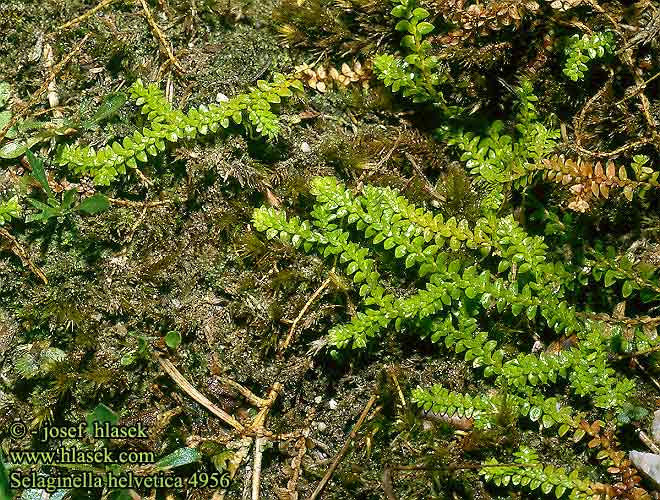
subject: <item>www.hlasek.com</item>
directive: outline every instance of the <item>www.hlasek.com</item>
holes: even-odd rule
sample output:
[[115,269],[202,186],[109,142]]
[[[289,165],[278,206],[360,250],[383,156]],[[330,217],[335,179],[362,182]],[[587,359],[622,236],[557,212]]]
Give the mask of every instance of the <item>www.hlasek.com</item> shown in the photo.
[[149,464],[155,462],[155,455],[153,452],[141,451],[121,451],[111,450],[104,448],[93,450],[74,448],[60,448],[56,450],[45,451],[23,450],[10,450],[8,454],[10,463],[29,465],[77,464]]

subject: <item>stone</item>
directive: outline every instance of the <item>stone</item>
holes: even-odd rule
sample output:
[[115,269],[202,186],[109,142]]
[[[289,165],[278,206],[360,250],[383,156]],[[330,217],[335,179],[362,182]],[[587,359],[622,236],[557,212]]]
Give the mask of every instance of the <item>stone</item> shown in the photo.
[[660,455],[636,451],[631,451],[629,456],[636,468],[642,472],[651,480],[656,484],[656,487],[660,487]]

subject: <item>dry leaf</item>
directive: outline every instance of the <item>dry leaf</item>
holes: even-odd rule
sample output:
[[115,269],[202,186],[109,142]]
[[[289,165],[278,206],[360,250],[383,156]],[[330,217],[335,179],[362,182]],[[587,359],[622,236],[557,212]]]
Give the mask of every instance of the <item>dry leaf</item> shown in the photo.
[[609,162],[608,160],[606,174],[609,180],[615,177],[616,173],[616,169],[614,163],[610,160]]
[[624,196],[629,200],[627,201],[632,201],[633,197],[633,190],[631,186],[629,185],[628,185],[624,187]]
[[605,184],[601,184],[600,187],[600,192],[602,196],[606,199],[610,198],[609,197],[609,189],[607,185]]

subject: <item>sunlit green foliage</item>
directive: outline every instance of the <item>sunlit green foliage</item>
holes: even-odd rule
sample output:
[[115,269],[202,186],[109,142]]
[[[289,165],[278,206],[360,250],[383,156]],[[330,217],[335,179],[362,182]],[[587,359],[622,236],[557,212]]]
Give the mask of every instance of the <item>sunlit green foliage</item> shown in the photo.
[[21,214],[21,207],[19,203],[18,196],[14,196],[6,201],[0,203],[0,225],[10,222],[12,219],[19,218]]
[[553,493],[556,498],[562,498],[566,492],[569,492],[568,498],[572,500],[589,499],[593,497],[595,493],[590,482],[580,478],[578,470],[574,470],[569,473],[562,468],[551,465],[544,465],[539,462],[537,454],[529,447],[524,446],[513,454],[515,458],[512,464],[508,466],[501,464],[495,459],[489,459],[479,473],[487,480],[491,481],[498,486],[507,486],[511,484],[515,486],[521,486],[530,491],[539,490],[545,494]]
[[[298,217],[287,218],[283,211],[263,207],[254,213],[255,229],[266,232],[268,239],[278,238],[310,252],[314,246],[325,255],[339,255],[339,259],[360,289],[366,307],[348,323],[334,326],[329,333],[330,344],[337,348],[364,348],[374,338],[391,325],[400,330],[412,322],[418,331],[462,355],[477,368],[484,368],[485,377],[495,377],[496,384],[527,396],[537,394],[540,387],[556,384],[563,377],[577,395],[591,397],[596,408],[620,408],[635,385],[631,380],[619,377],[609,365],[609,339],[612,334],[597,323],[579,320],[575,308],[562,299],[561,287],[573,278],[560,265],[546,262],[546,248],[542,239],[530,237],[511,219],[482,219],[473,232],[466,223],[457,223],[453,218],[446,222],[438,215],[434,216],[416,207],[389,188],[364,187],[364,195],[355,196],[334,178],[320,177],[312,180],[312,193],[318,199],[313,212],[314,222],[302,221]],[[509,309],[515,317],[524,311],[528,321],[535,323],[540,315],[549,326],[560,332],[576,332],[579,340],[577,347],[553,354],[522,354],[509,358],[486,333],[478,331],[477,324],[480,309],[486,312],[495,308],[500,315]],[[417,268],[417,274],[427,280],[424,288],[407,297],[396,297],[383,287],[368,249],[348,241],[349,233],[343,229],[343,223],[354,226],[376,245],[393,252],[395,258],[403,261],[406,268]],[[499,259],[498,273],[510,272],[507,280],[476,263],[469,266],[467,261],[453,253],[464,246],[485,255],[491,253]],[[441,311],[445,319],[432,319]],[[456,317],[458,325],[453,324],[452,316]]]
[[457,146],[463,152],[460,157],[471,174],[477,177],[478,181],[486,184],[490,193],[481,205],[484,210],[498,209],[504,198],[504,193],[507,187],[523,187],[531,183],[534,175],[541,168],[540,161],[555,149],[560,133],[559,129],[549,128],[541,122],[534,103],[539,100],[533,93],[532,83],[522,79],[520,86],[516,88],[516,133],[508,134],[503,132],[505,128],[504,122],[496,120],[488,127],[485,138],[472,132],[452,129],[447,126],[439,131],[448,144]]
[[378,77],[387,87],[391,87],[393,92],[399,92],[405,97],[409,97],[415,102],[443,102],[443,95],[437,88],[445,79],[439,68],[439,61],[437,57],[429,54],[431,43],[424,38],[435,29],[434,25],[426,20],[430,15],[426,9],[417,6],[416,0],[399,0],[390,13],[399,20],[395,29],[405,33],[400,45],[406,50],[407,54],[404,58],[390,54],[381,54],[376,56],[373,62],[375,71]]
[[614,38],[612,32],[597,32],[590,34],[583,34],[581,38],[579,34],[572,35],[565,49],[565,53],[567,58],[562,72],[569,78],[574,81],[582,80],[588,70],[587,62],[597,58],[601,58],[607,53],[612,53],[614,46]]

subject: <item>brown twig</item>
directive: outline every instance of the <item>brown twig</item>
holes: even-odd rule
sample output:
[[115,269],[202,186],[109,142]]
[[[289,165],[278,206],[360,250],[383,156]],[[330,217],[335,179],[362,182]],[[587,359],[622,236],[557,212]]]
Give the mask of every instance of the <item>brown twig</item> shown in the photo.
[[10,249],[22,262],[24,266],[29,268],[34,274],[42,280],[44,284],[48,284],[47,278],[42,270],[32,262],[27,253],[27,252],[16,238],[3,228],[0,228],[0,236],[10,242]]
[[72,20],[71,20],[60,26],[55,30],[61,31],[78,24],[85,20],[99,11],[113,3],[116,0],[103,0],[94,7],[88,10],[81,15]]
[[[60,103],[55,80],[54,78],[49,84],[47,98],[54,118],[63,118],[63,113],[58,108]],[[46,68],[49,73],[52,71],[53,61],[53,50],[50,44],[46,43],[43,49],[43,54]]]
[[163,369],[164,369],[181,389],[193,399],[203,406],[212,413],[241,433],[245,431],[245,427],[234,418],[209,400],[187,381],[183,376],[170,361],[157,355],[158,361]]
[[392,469],[389,467],[385,467],[383,472],[382,479],[382,484],[385,495],[388,500],[398,500],[394,490],[392,478]]
[[636,87],[623,98],[615,103],[615,105],[619,105],[638,94],[641,91],[645,89],[648,84],[660,76],[660,71],[650,78],[644,81],[640,84],[636,85]]
[[315,500],[321,493],[340,462],[347,453],[351,443],[357,435],[357,432],[364,422],[371,408],[377,400],[377,395],[373,394],[370,398],[362,412],[358,420],[351,431],[348,438],[342,448],[333,461],[330,467],[326,472],[314,491],[308,498],[307,500]]
[[242,385],[235,381],[227,377],[221,376],[219,378],[222,384],[223,384],[234,389],[240,393],[252,404],[260,408],[268,405],[270,403],[268,401],[259,397],[246,388]]
[[165,52],[169,60],[179,73],[183,74],[185,71],[176,58],[173,53],[169,43],[156,22],[145,0],[139,0],[145,13],[148,22],[154,32],[160,43],[160,45]]
[[648,371],[636,358],[632,358],[632,363],[646,375],[649,380],[653,383],[658,390],[660,390],[660,383],[655,377],[651,375]]
[[585,104],[575,118],[574,123],[574,130],[576,141],[578,147],[582,146],[581,134],[583,123],[587,110],[599,99],[600,99],[610,86],[614,77],[614,72],[610,68],[610,74],[608,79],[598,92],[591,97]]
[[629,150],[654,142],[654,137],[647,137],[620,147],[612,151],[606,152],[592,151],[580,146],[576,145],[575,148],[581,153],[588,156],[596,158],[605,158],[617,156]]
[[640,439],[653,453],[660,454],[660,446],[653,441],[647,434],[640,429],[637,429],[637,434]]
[[660,345],[654,347],[634,352],[622,354],[617,356],[616,360],[623,360],[637,357],[642,356],[656,352],[660,351]]
[[428,180],[417,163],[414,157],[410,153],[406,152],[405,155],[412,165],[414,170],[416,174],[420,179],[424,185],[425,190],[434,198],[439,201],[444,202],[446,201],[445,197],[437,193],[437,192],[433,186]]
[[267,439],[264,434],[267,417],[278,395],[282,390],[282,385],[276,382],[272,387],[260,411],[254,420],[250,428],[256,435],[255,443],[253,472],[252,481],[252,500],[259,500],[263,446]]
[[87,34],[83,38],[66,56],[63,60],[55,66],[50,74],[40,87],[25,105],[24,105],[15,113],[14,113],[9,121],[0,132],[0,142],[4,139],[7,133],[20,119],[24,117],[28,110],[40,99],[43,94],[49,87],[51,83],[62,70],[81,49],[82,47],[91,35]]
[[308,427],[303,431],[302,436],[297,440],[296,447],[298,448],[298,452],[292,461],[291,466],[293,473],[287,484],[287,490],[292,497],[295,495],[296,489],[302,466],[302,462],[307,450],[307,439],[309,436],[311,429]]
[[[127,200],[110,198],[107,200],[113,205],[124,207],[137,208],[150,208],[169,205],[176,203],[174,200],[167,200],[148,202],[139,202]],[[185,199],[180,201],[186,201]]]
[[324,281],[320,287],[316,290],[303,307],[293,322],[285,339],[280,345],[278,350],[281,355],[289,346],[295,334],[295,329],[309,307],[327,287],[332,280],[332,275],[334,272],[334,266],[330,272],[330,276]]
[[263,450],[263,446],[267,439],[262,436],[257,438],[256,438],[254,446],[254,457],[252,481],[252,500],[259,500],[260,490],[260,485],[262,464]]

